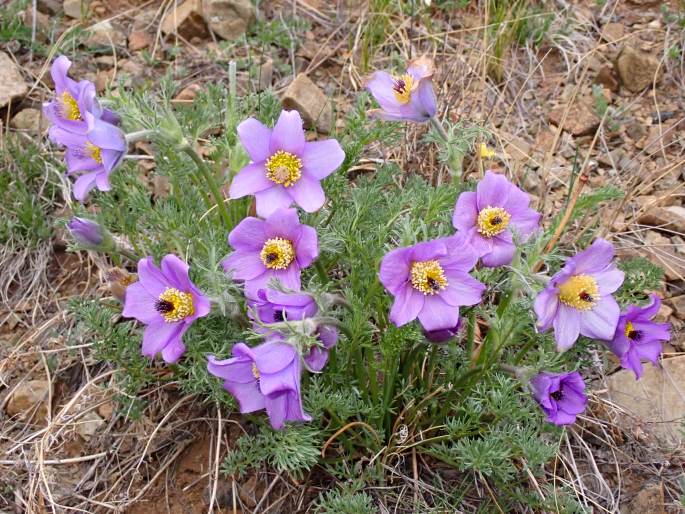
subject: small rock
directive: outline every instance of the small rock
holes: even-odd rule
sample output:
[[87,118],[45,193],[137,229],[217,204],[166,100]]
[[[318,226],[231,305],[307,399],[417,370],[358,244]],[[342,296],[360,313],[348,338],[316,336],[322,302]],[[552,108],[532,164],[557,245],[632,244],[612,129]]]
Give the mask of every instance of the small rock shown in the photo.
[[665,514],[664,493],[662,484],[651,484],[643,487],[633,499],[626,505],[621,505],[621,512],[625,514]]
[[[580,103],[573,106],[569,111],[562,128],[574,136],[581,136],[593,134],[597,130],[600,121],[595,112],[590,107],[583,103]],[[552,124],[559,126],[565,110],[565,105],[552,110],[549,114],[549,119]]]
[[201,0],[186,0],[185,2],[168,11],[161,24],[161,30],[166,35],[177,33],[182,37],[189,40],[195,37],[207,37],[208,33],[202,14],[202,9]]
[[606,88],[613,92],[617,92],[619,88],[619,81],[615,71],[614,66],[606,65],[601,67],[595,79],[595,83],[600,84]]
[[81,19],[83,14],[84,15],[87,13],[90,1],[88,0],[64,0],[62,5],[62,9],[65,15],[72,18],[77,19]]
[[18,415],[22,417],[29,416],[37,405],[36,418],[40,421],[46,421],[48,412],[48,399],[50,391],[50,383],[44,380],[34,380],[21,383],[13,392],[7,404],[6,409],[8,415],[13,416]]
[[220,37],[227,40],[233,40],[238,38],[245,33],[250,23],[254,20],[255,16],[254,9],[250,0],[202,0],[202,11],[204,19],[211,30]]
[[83,437],[87,439],[93,437],[106,422],[91,410],[84,415],[80,417],[75,421],[76,427],[76,432]]
[[59,0],[37,0],[37,9],[42,12],[48,14],[55,14],[61,10],[62,6]]
[[0,52],[0,108],[7,106],[13,100],[23,96],[28,92],[28,87],[21,74],[19,69],[12,59],[5,52]]
[[96,24],[89,28],[90,35],[88,37],[84,42],[85,46],[90,47],[111,48],[113,44],[115,47],[122,47],[126,45],[126,39],[122,31],[114,27],[109,20],[105,20]]
[[111,419],[114,411],[114,406],[112,402],[108,401],[97,408],[98,415],[105,419]]
[[258,89],[259,91],[263,91],[268,89],[272,86],[273,74],[273,61],[270,57],[259,67],[258,78],[259,82]]
[[141,30],[134,30],[129,34],[128,39],[128,47],[130,51],[139,51],[150,46],[152,44],[153,40],[151,35],[145,31]]
[[315,84],[304,74],[300,72],[287,88],[282,98],[282,104],[285,109],[296,109],[302,115],[305,125],[310,128],[317,128],[320,132],[329,133],[331,126],[331,108],[326,97],[321,89]]
[[667,207],[657,207],[648,209],[638,217],[637,221],[642,224],[682,233],[685,232],[685,208],[678,206],[671,206]]
[[658,69],[659,73],[656,77],[656,81],[659,81],[662,70],[659,66],[659,60],[649,53],[635,48],[631,46],[626,45],[622,49],[617,58],[615,63],[618,74],[623,85],[630,91],[634,93],[638,93],[653,84]]
[[44,127],[41,123],[42,121],[42,114],[40,110],[31,108],[27,108],[22,110],[15,115],[10,122],[10,126],[18,130],[25,131],[33,135],[39,135]]
[[668,301],[673,308],[674,314],[677,318],[685,320],[685,295],[680,295],[670,298]]
[[174,102],[185,103],[192,103],[197,96],[198,92],[203,88],[198,84],[192,84],[182,89],[178,94],[173,100]]
[[602,38],[608,42],[612,43],[617,41],[624,37],[625,33],[625,27],[620,23],[607,23],[602,30]]

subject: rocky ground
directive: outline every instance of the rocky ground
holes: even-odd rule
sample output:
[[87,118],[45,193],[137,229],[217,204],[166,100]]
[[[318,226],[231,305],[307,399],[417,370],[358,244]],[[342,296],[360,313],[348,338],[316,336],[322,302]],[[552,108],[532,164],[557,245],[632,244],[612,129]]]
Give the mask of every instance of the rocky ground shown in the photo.
[[[163,3],[128,0],[43,0],[11,3],[0,17],[0,125],[4,139],[44,146],[45,124],[39,108],[52,88],[48,70],[57,45],[74,60],[72,75],[93,79],[100,94],[116,95],[125,87],[151,86],[168,72],[178,84],[174,102],[190,102],[207,84],[227,82],[229,60],[238,62],[239,87],[245,92],[273,88],[288,108],[297,108],[320,133],[335,132],[370,69],[390,67],[390,55],[405,56],[428,52],[436,57],[440,105],[450,118],[484,126],[494,135],[489,144],[496,152],[483,166],[505,169],[535,195],[548,215],[558,212],[568,199],[571,175],[586,173],[585,192],[619,188],[626,195],[607,202],[596,218],[580,216],[561,242],[571,244],[589,230],[612,238],[623,256],[642,255],[665,269],[659,318],[672,324],[674,334],[660,368],[647,368],[641,383],[625,370],[600,376],[593,385],[592,412],[577,428],[568,432],[552,474],[561,483],[571,484],[588,511],[638,513],[678,512],[683,455],[682,419],[685,415],[685,208],[683,43],[684,14],[675,1],[555,1],[536,4],[531,16],[549,20],[539,36],[515,42],[505,29],[488,32],[484,5],[447,9],[421,7],[410,17],[391,12],[381,39],[373,40],[381,2],[306,0],[260,2],[258,12],[249,0],[189,0]],[[287,496],[292,509],[302,509],[317,492],[292,479],[265,472],[236,484],[219,474],[219,462],[242,428],[169,384],[144,392],[145,406],[133,419],[117,412],[111,368],[92,359],[89,341],[77,333],[67,302],[84,294],[114,294],[107,279],[110,264],[87,254],[65,253],[64,235],[57,228],[29,248],[9,238],[0,256],[0,342],[0,511],[41,513],[49,506],[78,503],[85,512],[200,513],[217,504],[226,512],[279,512]],[[433,150],[416,150],[425,128],[411,126],[398,147],[369,147],[358,171],[372,171],[379,159],[395,159],[408,172],[435,178],[439,165]],[[67,214],[70,206],[57,195],[49,199],[50,224]],[[151,178],[155,194],[164,194],[164,181]],[[141,159],[141,174],[148,174],[155,163]],[[467,171],[477,172],[479,159],[468,159]],[[47,189],[39,189],[38,201],[46,201]],[[46,163],[47,174],[57,172]]]

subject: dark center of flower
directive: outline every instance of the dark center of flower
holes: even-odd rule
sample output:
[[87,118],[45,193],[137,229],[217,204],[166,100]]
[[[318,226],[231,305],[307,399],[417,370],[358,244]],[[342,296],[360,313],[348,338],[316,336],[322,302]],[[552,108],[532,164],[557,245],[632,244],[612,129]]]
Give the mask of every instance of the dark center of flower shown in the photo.
[[625,335],[629,340],[634,341],[640,341],[642,337],[642,331],[635,330],[633,325],[630,321],[626,323],[625,331]]
[[166,322],[176,322],[194,314],[194,307],[192,295],[189,293],[182,292],[174,288],[167,288],[159,297],[155,304],[155,308],[162,316]]
[[413,287],[425,295],[434,295],[449,285],[443,269],[437,260],[424,261],[414,262],[411,267],[410,274],[411,282]]
[[396,99],[399,103],[404,104],[409,103],[412,89],[413,87],[413,76],[406,74],[400,78],[393,81],[393,91]]
[[170,301],[164,300],[157,300],[155,304],[155,306],[156,310],[160,313],[168,313],[174,310],[174,305]]
[[283,310],[275,310],[273,316],[275,322],[281,322],[285,321],[285,319]]
[[556,401],[560,401],[563,397],[563,393],[561,389],[555,391],[550,394],[551,398],[552,398]]

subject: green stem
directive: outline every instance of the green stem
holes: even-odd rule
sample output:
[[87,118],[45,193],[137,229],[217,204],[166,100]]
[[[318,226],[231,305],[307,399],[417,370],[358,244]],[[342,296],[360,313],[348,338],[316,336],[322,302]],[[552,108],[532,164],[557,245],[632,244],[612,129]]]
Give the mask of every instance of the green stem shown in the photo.
[[[460,179],[463,178],[463,154],[456,148],[451,148],[452,144],[451,143],[450,137],[440,120],[435,115],[429,119],[432,126],[439,134],[443,140],[445,145],[447,148],[447,153],[450,157],[446,164],[449,170],[451,175]],[[439,178],[439,183],[442,181]]]
[[139,131],[132,132],[125,135],[126,141],[129,145],[142,140],[149,140],[156,132],[156,130],[141,130]]
[[195,150],[187,143],[183,145],[182,149],[194,162],[210,190],[214,198],[218,210],[228,231],[234,227],[232,221],[224,202],[223,196],[215,180],[203,159],[199,156]]
[[116,247],[115,252],[125,257],[134,262],[138,262],[140,258],[140,257],[134,253],[126,249],[121,247]]
[[327,284],[330,281],[325,268],[324,269],[323,262],[320,260],[322,259],[318,259],[314,261],[314,266],[317,273],[323,284]]
[[468,318],[467,332],[466,349],[466,356],[471,362],[473,350],[475,335],[475,327],[476,321],[475,312],[475,308],[472,308],[469,313]]

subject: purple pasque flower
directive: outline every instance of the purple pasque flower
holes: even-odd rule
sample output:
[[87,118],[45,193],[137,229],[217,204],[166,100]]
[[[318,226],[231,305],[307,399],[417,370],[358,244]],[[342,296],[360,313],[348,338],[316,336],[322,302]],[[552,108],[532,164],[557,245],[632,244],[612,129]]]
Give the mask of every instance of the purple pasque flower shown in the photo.
[[543,371],[532,378],[530,384],[534,397],[547,416],[548,421],[557,425],[566,425],[574,423],[577,415],[584,411],[588,400],[584,392],[585,386],[582,376],[576,371],[565,373],[552,373]]
[[459,307],[474,305],[480,302],[485,285],[473,278],[468,273],[475,265],[478,259],[477,254],[467,242],[463,234],[459,233],[453,236],[416,244],[414,246],[395,249],[385,255],[381,262],[379,278],[388,292],[394,296],[395,300],[390,313],[390,320],[399,327],[417,318],[426,331],[450,329],[456,326],[459,320]]
[[[271,289],[260,289],[257,293],[257,299],[248,301],[251,310],[247,314],[254,320],[258,319],[262,324],[303,321],[314,317],[319,311],[318,306],[314,298],[306,293],[284,293]],[[309,370],[316,372],[321,371],[327,362],[330,349],[336,345],[339,335],[336,327],[328,325],[319,324],[313,319],[312,332],[306,335],[315,335],[321,344],[320,346],[313,346],[303,358]],[[254,330],[259,333],[265,334],[268,340],[282,340],[288,337],[288,333],[275,331],[254,322]],[[303,332],[308,332],[310,327],[303,327]]]
[[458,196],[452,221],[454,227],[467,235],[469,241],[482,259],[483,266],[496,267],[511,263],[515,250],[512,236],[514,231],[525,239],[538,228],[541,214],[528,207],[530,202],[529,195],[514,185],[504,176],[487,170],[484,177],[477,185],[476,192],[463,192]]
[[231,200],[249,195],[255,195],[257,215],[268,218],[276,209],[289,207],[294,203],[307,212],[315,212],[324,205],[325,197],[320,181],[337,169],[343,162],[345,155],[337,140],[333,139],[310,142],[306,142],[301,115],[296,111],[283,110],[272,130],[254,118],[250,118],[242,122],[237,128],[238,135],[252,162],[239,171],[231,183],[229,193]]
[[661,301],[657,295],[652,294],[650,304],[644,307],[632,305],[628,307],[624,313],[620,315],[613,339],[605,343],[609,348],[619,359],[623,368],[632,370],[639,381],[643,372],[642,359],[646,359],[656,365],[663,349],[662,342],[670,340],[670,324],[652,322],[660,307]]
[[299,290],[301,285],[300,270],[310,265],[318,255],[318,241],[316,229],[300,223],[296,209],[277,209],[264,220],[252,217],[245,218],[232,230],[228,237],[228,242],[236,250],[222,262],[225,271],[231,274],[232,278],[244,282],[246,296],[255,299],[259,289],[267,288],[268,282],[274,278],[279,280],[284,287],[294,290]]
[[540,331],[546,331],[553,325],[558,351],[565,351],[573,345],[580,334],[594,339],[609,340],[613,338],[619,318],[620,310],[612,295],[623,283],[624,275],[613,263],[614,250],[612,244],[603,239],[597,239],[587,249],[566,260],[564,267],[556,273],[547,285],[535,298],[534,307]]
[[110,190],[109,176],[120,163],[125,155],[127,147],[125,135],[118,127],[86,113],[86,118],[89,128],[86,133],[72,132],[54,124],[49,130],[49,136],[52,141],[66,147],[65,156],[67,167],[67,174],[79,176],[74,185],[74,197],[80,201],[84,201],[90,191],[96,187],[101,191],[106,191]]
[[138,281],[127,287],[122,315],[129,318],[134,318],[147,325],[143,336],[142,354],[148,357],[153,357],[160,352],[167,363],[177,362],[186,349],[181,337],[196,319],[206,316],[210,311],[210,302],[189,279],[189,266],[174,254],[168,254],[161,260],[161,269],[155,265],[151,256],[141,259],[138,264]]
[[51,74],[55,87],[56,97],[50,102],[44,104],[43,111],[46,118],[54,125],[71,132],[84,133],[89,130],[86,113],[96,118],[112,124],[118,124],[120,118],[114,113],[106,109],[102,109],[97,101],[95,85],[91,81],[83,80],[77,82],[68,77],[68,71],[72,63],[66,56],[60,56],[52,63]]
[[458,333],[461,327],[461,317],[457,322],[455,326],[449,328],[438,330],[428,331],[424,330],[423,333],[427,341],[434,343],[444,343],[450,340],[455,337]]
[[73,217],[66,226],[74,240],[79,246],[90,249],[95,249],[100,248],[105,240],[105,232],[100,224],[87,218]]
[[218,360],[212,355],[208,356],[208,372],[224,380],[224,388],[239,401],[240,413],[249,413],[266,409],[273,429],[281,429],[286,421],[311,421],[311,417],[303,410],[300,388],[302,366],[300,357],[292,346],[281,342],[266,342],[252,349],[243,343],[236,343],[232,349],[233,357],[225,360]]
[[433,89],[432,78],[434,71],[433,61],[425,55],[410,62],[405,74],[399,77],[395,77],[384,71],[377,71],[365,80],[364,87],[369,90],[380,106],[380,109],[373,109],[368,111],[369,116],[391,121],[414,121],[423,122],[428,120],[436,114],[436,97]]

